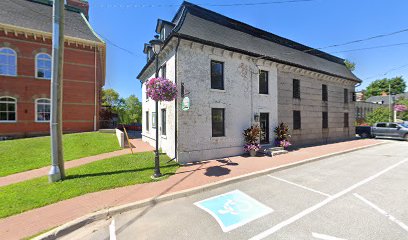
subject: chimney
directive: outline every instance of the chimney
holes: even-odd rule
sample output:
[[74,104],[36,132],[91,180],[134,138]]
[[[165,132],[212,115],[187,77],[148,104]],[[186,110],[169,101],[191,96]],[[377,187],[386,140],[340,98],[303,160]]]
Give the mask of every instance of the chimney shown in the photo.
[[88,20],[89,20],[89,5],[88,0],[66,0],[67,5],[78,9],[83,13]]

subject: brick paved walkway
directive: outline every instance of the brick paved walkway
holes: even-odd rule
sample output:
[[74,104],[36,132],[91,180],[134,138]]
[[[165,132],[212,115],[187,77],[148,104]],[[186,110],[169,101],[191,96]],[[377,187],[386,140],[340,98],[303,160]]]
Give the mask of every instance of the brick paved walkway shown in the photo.
[[2,239],[18,239],[31,236],[45,230],[53,228],[73,220],[82,216],[102,209],[160,196],[166,194],[196,187],[206,184],[266,169],[297,162],[329,154],[347,151],[353,149],[377,144],[383,141],[369,139],[364,140],[357,140],[298,149],[287,154],[273,157],[243,157],[239,156],[230,158],[204,162],[179,168],[176,174],[163,181],[136,185],[92,193],[46,206],[0,220],[0,235]]
[[[49,166],[41,168],[2,177],[0,177],[0,187],[19,182],[47,175],[50,168]],[[130,154],[131,150],[129,148],[111,152],[105,153],[93,156],[91,156],[65,162],[65,168],[67,169],[83,165],[89,163],[121,155]],[[141,152],[152,151],[155,149],[139,139],[131,139],[131,142],[134,147],[133,150],[134,153]]]

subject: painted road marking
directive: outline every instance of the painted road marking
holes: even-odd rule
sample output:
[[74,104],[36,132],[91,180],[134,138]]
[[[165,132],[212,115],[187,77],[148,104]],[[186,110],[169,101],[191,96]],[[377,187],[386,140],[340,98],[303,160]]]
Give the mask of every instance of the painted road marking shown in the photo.
[[353,194],[353,195],[368,205],[373,208],[381,214],[388,218],[391,221],[397,224],[406,231],[408,232],[408,226],[406,225],[384,210],[380,208],[373,203],[366,199],[360,195],[356,193]]
[[327,204],[346,194],[363,185],[375,179],[391,170],[408,161],[408,158],[401,161],[363,180],[353,185],[348,188],[341,191],[336,194],[331,196],[327,198],[321,202],[311,207],[306,209],[299,213],[282,222],[251,238],[251,240],[256,240],[265,238],[286,226],[291,224],[326,205]]
[[114,218],[109,226],[110,240],[116,240],[116,232],[115,221]]
[[277,180],[293,185],[309,191],[314,192],[327,197],[330,197],[330,195],[319,191],[302,185],[286,180],[281,178],[270,175],[267,175],[270,177]]
[[323,234],[316,233],[312,232],[312,236],[315,238],[325,240],[345,240],[347,239],[339,238]]
[[246,194],[238,190],[235,190],[230,192],[213,197],[194,203],[198,207],[210,214],[217,222],[221,227],[224,232],[230,231],[246,224],[254,220],[273,212],[274,210],[252,198]]

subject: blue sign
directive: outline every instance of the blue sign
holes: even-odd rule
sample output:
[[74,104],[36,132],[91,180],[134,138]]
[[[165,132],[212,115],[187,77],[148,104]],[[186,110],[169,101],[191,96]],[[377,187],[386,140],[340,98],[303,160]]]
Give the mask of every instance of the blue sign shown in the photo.
[[221,227],[224,232],[227,232],[244,225],[256,219],[266,215],[274,211],[273,210],[242,192],[238,190],[235,190],[230,192],[210,198],[194,203],[197,206],[210,214],[218,223]]

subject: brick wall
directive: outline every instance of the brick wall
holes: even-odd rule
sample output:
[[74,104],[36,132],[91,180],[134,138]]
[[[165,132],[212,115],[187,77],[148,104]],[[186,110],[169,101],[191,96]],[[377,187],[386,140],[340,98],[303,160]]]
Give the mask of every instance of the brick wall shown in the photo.
[[[35,99],[40,98],[50,98],[50,89],[51,81],[49,80],[35,78],[35,54],[42,52],[51,54],[52,48],[50,39],[43,39],[20,35],[16,36],[12,33],[5,34],[4,32],[0,32],[0,47],[7,47],[11,48],[17,52],[17,76],[0,76],[0,96],[10,96],[17,99],[17,123],[0,123],[0,136],[18,136],[45,135],[49,134],[49,123],[41,123],[35,122]],[[69,45],[65,44],[63,71],[64,69],[63,82],[63,128],[64,132],[73,132],[90,131],[94,130],[94,115],[96,106],[96,119],[99,120],[100,96],[100,92],[103,84],[102,61],[100,52],[92,48],[80,45]],[[97,101],[95,105],[95,92]]]

